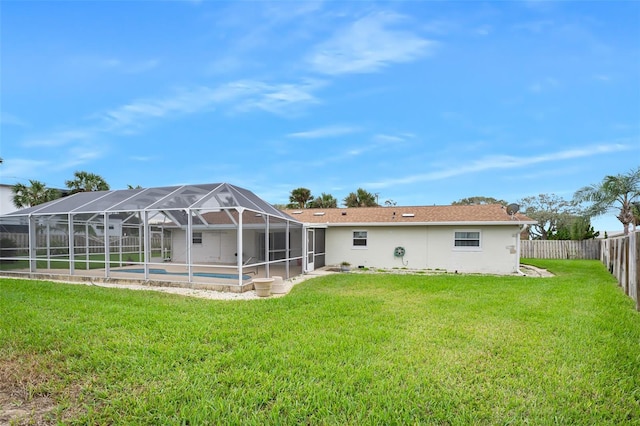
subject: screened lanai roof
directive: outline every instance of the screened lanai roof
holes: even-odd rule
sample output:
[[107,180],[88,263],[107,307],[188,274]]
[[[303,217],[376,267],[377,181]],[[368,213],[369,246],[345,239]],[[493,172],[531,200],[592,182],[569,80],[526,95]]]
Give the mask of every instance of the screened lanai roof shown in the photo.
[[81,192],[32,207],[16,211],[5,215],[10,217],[23,216],[88,213],[146,211],[154,211],[180,209],[193,209],[205,211],[215,211],[223,209],[243,208],[289,220],[295,220],[266,202],[250,191],[227,183],[215,183],[211,184],[202,184],[136,189],[86,192]]

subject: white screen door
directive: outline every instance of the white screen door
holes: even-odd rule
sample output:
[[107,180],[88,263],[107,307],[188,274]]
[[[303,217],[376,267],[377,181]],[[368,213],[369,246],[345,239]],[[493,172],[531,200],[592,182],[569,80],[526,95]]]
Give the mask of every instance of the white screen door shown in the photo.
[[307,272],[310,272],[314,270],[314,257],[315,237],[315,233],[313,229],[308,229],[307,232]]

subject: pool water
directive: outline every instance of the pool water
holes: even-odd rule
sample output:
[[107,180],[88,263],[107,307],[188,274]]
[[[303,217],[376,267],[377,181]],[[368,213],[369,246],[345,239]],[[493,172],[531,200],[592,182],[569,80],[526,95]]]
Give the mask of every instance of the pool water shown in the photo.
[[[238,279],[239,275],[237,274],[214,273],[206,272],[195,272],[191,274],[194,276],[211,278],[232,279]],[[154,274],[177,275],[186,276],[189,274],[186,272],[169,272],[164,269],[160,268],[149,268],[149,274]],[[144,273],[144,268],[134,268],[132,269],[121,269],[113,270],[118,272],[137,273]],[[242,280],[248,280],[252,277],[248,275],[242,275]]]

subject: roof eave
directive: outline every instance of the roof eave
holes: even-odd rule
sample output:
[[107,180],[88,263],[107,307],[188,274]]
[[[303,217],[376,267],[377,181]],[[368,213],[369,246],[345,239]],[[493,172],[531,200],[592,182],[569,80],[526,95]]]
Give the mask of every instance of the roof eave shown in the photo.
[[535,221],[527,221],[510,220],[506,221],[454,221],[432,222],[354,222],[338,223],[326,222],[322,223],[314,222],[304,222],[305,226],[321,225],[325,225],[328,227],[342,227],[365,226],[465,226],[469,225],[474,226],[492,226],[497,225],[501,226],[516,225],[532,225],[538,223]]

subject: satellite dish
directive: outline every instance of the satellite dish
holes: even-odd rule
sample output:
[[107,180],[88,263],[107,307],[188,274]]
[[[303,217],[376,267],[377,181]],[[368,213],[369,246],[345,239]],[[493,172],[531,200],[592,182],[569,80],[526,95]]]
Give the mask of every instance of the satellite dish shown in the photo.
[[506,208],[506,212],[510,215],[512,216],[516,214],[519,210],[520,206],[518,204],[512,203],[514,204],[509,204]]

